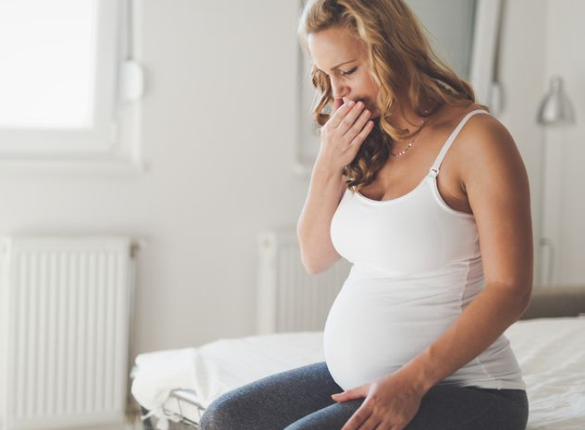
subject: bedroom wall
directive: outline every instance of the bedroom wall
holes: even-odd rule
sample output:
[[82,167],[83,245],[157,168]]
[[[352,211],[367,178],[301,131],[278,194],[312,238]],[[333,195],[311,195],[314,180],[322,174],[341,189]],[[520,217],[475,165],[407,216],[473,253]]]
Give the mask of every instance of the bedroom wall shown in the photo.
[[[0,212],[0,236],[23,232],[101,232],[126,233],[147,239],[147,247],[140,252],[135,353],[199,345],[218,338],[253,334],[255,328],[256,234],[273,226],[296,223],[304,202],[309,180],[293,175],[295,68],[297,1],[252,0],[245,2],[195,2],[188,0],[163,1],[151,0],[143,2],[144,36],[142,58],[148,81],[143,114],[144,151],[150,167],[144,174],[108,177],[94,172],[41,174],[32,170],[18,174],[0,173],[0,194],[3,208]],[[505,86],[506,108],[501,117],[520,147],[531,177],[534,208],[538,207],[537,169],[541,158],[535,144],[543,137],[534,120],[538,101],[546,88],[544,55],[547,0],[509,0],[503,38],[502,79]]]
[[295,73],[294,63],[296,16],[296,3],[263,0],[222,2],[164,1],[142,1],[144,34],[141,59],[146,72],[147,84],[143,112],[144,153],[150,169],[142,174],[108,175],[93,171],[77,172],[0,171],[0,236],[30,232],[112,232],[146,238],[147,246],[139,254],[139,285],[137,293],[136,352],[196,345],[224,336],[237,336],[251,333],[254,329],[256,265],[256,235],[262,230],[276,225],[294,223],[304,200],[306,183],[291,173],[293,157]]
[[[582,42],[585,38],[585,28],[582,23],[582,18],[585,14],[585,2],[572,0],[547,1],[547,50],[545,70],[546,79],[545,88],[549,85],[548,78],[554,74],[562,76],[564,80],[565,91],[574,106],[576,124],[568,127],[547,129],[545,133],[545,147],[544,156],[547,186],[544,190],[543,211],[545,218],[543,222],[543,232],[554,244],[555,254],[551,264],[552,270],[550,281],[552,285],[576,285],[585,283],[585,250],[583,246],[585,242],[585,178],[583,172],[585,157],[585,53]],[[543,270],[547,265],[543,259]],[[547,272],[543,273],[546,282]]]

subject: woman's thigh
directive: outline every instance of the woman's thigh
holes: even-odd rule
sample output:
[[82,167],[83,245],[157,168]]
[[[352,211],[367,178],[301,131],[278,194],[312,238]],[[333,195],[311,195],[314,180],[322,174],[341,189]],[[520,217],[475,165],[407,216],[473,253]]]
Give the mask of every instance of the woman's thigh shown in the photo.
[[[525,429],[528,416],[528,404],[525,391],[519,390],[490,390],[473,387],[459,387],[439,384],[432,388],[423,398],[418,412],[404,430],[521,430]],[[285,430],[339,430],[359,408],[365,399],[361,398],[341,403],[336,403],[314,412],[289,425]]]
[[423,397],[420,409],[411,422],[404,430],[411,430],[428,429],[430,425],[437,430],[525,430],[528,417],[528,403],[526,392],[522,390],[508,390],[486,389],[475,387],[462,387],[438,384]]
[[327,407],[336,402],[330,396],[344,390],[334,382],[325,363],[320,362],[272,375],[253,382],[225,393],[213,401],[202,415],[200,424],[201,430],[282,430],[290,424],[316,411]]

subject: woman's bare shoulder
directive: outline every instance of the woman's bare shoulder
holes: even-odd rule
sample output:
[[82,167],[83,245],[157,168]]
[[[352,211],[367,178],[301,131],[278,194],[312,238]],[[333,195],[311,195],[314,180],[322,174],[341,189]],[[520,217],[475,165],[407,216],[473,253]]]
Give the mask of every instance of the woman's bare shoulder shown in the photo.
[[[514,171],[519,173],[524,171],[524,165],[518,148],[510,132],[494,115],[477,114],[472,116],[461,130],[458,138],[459,142],[455,151],[462,181],[467,182],[473,177],[493,175],[506,171]],[[475,109],[469,109],[470,112]]]
[[[458,145],[465,154],[470,155],[481,153],[488,155],[484,152],[493,153],[506,148],[510,149],[515,143],[508,129],[494,116],[490,114],[477,114],[469,118],[467,122],[460,132],[460,139],[463,144]],[[472,112],[476,108],[469,108],[466,113]],[[477,109],[483,109],[478,106]]]

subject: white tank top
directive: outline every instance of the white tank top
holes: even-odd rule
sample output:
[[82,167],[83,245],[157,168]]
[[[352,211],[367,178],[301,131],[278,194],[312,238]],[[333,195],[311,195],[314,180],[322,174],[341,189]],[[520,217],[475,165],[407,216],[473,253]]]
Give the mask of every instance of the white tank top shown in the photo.
[[[332,219],[330,232],[333,245],[338,253],[353,264],[350,273],[330,310],[324,329],[324,350],[326,363],[335,381],[345,390],[370,382],[395,371],[420,353],[446,331],[485,286],[477,229],[473,215],[454,210],[445,203],[438,191],[436,179],[444,156],[468,119],[475,114],[488,112],[476,109],[464,117],[446,141],[427,175],[415,189],[400,197],[390,200],[376,201],[347,189]],[[496,341],[477,357],[439,383],[502,389],[525,389],[521,371],[507,338],[502,334]]]

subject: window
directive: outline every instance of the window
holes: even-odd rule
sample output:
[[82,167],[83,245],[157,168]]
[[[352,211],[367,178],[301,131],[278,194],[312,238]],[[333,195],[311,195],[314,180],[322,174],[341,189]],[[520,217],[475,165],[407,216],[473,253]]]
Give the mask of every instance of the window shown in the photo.
[[130,0],[1,0],[0,5],[0,163],[5,164],[15,160],[64,161],[139,162],[139,149],[137,140],[139,99],[142,92],[142,71],[135,61],[129,59],[132,53],[131,21],[132,13]]

